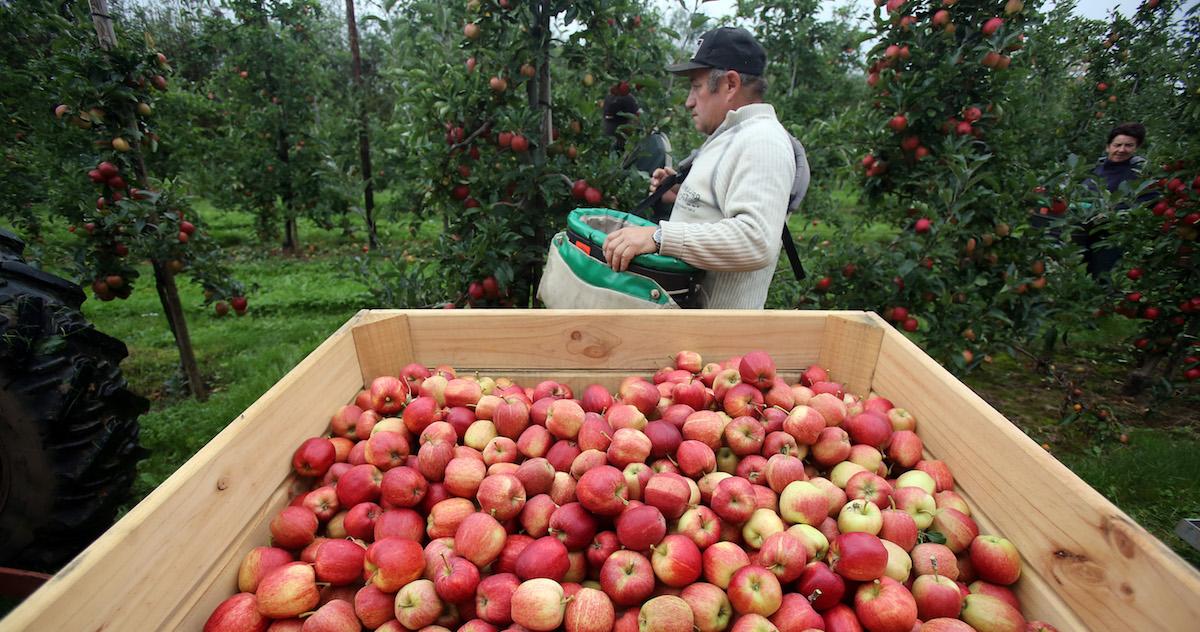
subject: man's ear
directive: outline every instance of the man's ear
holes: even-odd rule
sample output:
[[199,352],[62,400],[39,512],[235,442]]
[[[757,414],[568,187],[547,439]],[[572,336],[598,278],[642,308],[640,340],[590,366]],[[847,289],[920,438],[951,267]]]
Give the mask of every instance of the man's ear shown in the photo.
[[723,75],[722,80],[729,88],[729,96],[732,96],[738,92],[742,85],[741,76],[737,71],[729,70]]

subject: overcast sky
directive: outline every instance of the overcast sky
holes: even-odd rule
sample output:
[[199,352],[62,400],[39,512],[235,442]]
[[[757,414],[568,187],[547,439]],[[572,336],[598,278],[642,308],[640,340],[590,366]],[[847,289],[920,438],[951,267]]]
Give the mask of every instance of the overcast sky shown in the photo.
[[[1089,18],[1106,19],[1111,9],[1116,8],[1124,15],[1131,15],[1143,0],[1078,0],[1076,9],[1079,14]],[[710,0],[702,3],[701,12],[713,16],[723,16],[732,15],[736,10],[736,0]],[[835,2],[824,2],[822,12],[825,17],[831,16],[833,7],[843,5],[841,1]],[[866,10],[872,3],[868,0],[856,0]],[[671,4],[677,6],[679,0],[658,0],[662,3],[667,1]],[[686,0],[690,7],[692,1]]]

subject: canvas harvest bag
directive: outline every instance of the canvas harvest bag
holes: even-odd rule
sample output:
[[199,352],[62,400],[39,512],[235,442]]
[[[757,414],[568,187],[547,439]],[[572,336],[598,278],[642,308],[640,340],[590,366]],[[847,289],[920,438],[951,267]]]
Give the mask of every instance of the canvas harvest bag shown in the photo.
[[614,272],[603,257],[603,243],[609,233],[626,226],[654,226],[653,222],[632,214],[608,209],[585,209],[573,210],[569,215],[567,229],[555,235],[551,242],[546,265],[538,288],[538,298],[550,309],[665,309],[697,306],[702,271],[675,258],[656,254],[639,255],[625,272]]

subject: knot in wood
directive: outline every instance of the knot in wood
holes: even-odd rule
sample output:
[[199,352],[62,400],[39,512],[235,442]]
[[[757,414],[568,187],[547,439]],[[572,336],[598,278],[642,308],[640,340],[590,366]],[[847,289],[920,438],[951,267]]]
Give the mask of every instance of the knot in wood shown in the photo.
[[1119,516],[1108,516],[1101,522],[1101,529],[1109,543],[1116,548],[1121,555],[1128,559],[1136,555],[1137,549],[1134,539],[1131,535],[1129,523]]
[[223,491],[227,489],[229,485],[229,481],[226,477],[222,477],[218,479],[216,486],[219,491]]
[[567,349],[570,353],[577,354],[593,359],[602,359],[609,356],[612,349],[620,343],[620,339],[614,336],[606,335],[602,332],[590,331],[572,330],[569,335],[570,341],[567,345]]

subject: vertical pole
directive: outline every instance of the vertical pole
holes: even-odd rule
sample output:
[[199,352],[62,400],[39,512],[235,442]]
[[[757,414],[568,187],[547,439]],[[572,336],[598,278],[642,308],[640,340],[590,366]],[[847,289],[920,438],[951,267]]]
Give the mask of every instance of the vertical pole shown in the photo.
[[373,175],[369,145],[369,130],[366,92],[363,83],[361,69],[361,59],[355,13],[354,0],[346,0],[349,45],[351,50],[353,79],[359,103],[359,149],[361,166],[364,183],[364,207],[369,246],[373,249],[378,246],[376,227],[374,219],[374,196]]

